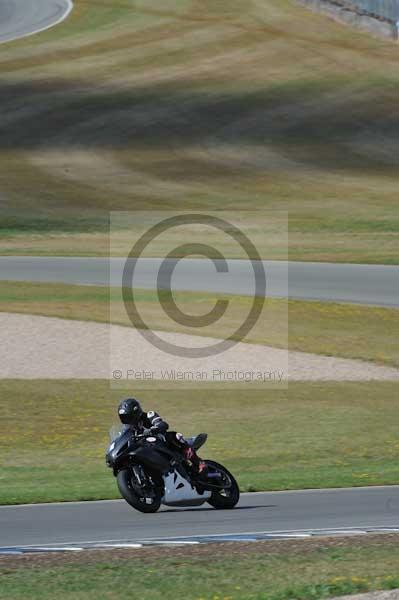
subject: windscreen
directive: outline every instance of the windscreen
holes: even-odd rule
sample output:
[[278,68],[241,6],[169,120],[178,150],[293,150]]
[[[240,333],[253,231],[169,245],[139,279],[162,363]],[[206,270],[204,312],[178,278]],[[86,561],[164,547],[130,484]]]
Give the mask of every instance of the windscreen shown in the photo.
[[126,428],[127,427],[120,423],[112,425],[109,431],[109,437],[111,442],[118,438],[126,429]]

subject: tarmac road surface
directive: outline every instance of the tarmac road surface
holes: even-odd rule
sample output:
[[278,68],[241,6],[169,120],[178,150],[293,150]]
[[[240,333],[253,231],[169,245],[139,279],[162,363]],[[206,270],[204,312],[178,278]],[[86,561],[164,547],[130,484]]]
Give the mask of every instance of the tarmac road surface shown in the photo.
[[140,514],[122,501],[108,501],[0,507],[0,547],[28,545],[75,544],[91,542],[142,541],[154,539],[201,535],[252,533],[317,529],[384,527],[399,527],[399,486],[258,493],[252,494],[243,494],[237,508],[229,511],[218,511],[208,506],[188,509],[165,508],[153,515]]
[[73,5],[71,0],[0,0],[0,42],[6,42],[34,34],[49,28],[61,22],[68,16],[72,9]]
[[[296,299],[343,302],[399,307],[399,266],[342,264],[271,261],[263,261],[266,274],[266,295],[272,297],[288,297]],[[125,260],[121,258],[111,258],[61,257],[10,257],[0,257],[0,280],[29,281],[89,285],[121,285]],[[208,259],[186,259],[178,261],[172,277],[172,290],[205,291],[244,295],[254,295],[254,274],[250,261],[242,260],[227,260],[228,272],[218,272],[214,264]],[[157,285],[157,275],[163,259],[157,258],[145,258],[138,261],[132,285],[137,288],[155,289]],[[161,276],[160,283],[161,287],[165,287],[165,281]]]

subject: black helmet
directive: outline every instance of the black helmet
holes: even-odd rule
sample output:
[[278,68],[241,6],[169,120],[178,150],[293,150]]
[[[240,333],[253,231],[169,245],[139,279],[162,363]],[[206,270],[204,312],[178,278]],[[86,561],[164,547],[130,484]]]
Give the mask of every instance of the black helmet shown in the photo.
[[118,408],[118,414],[120,419],[123,424],[133,425],[137,425],[143,413],[141,406],[138,400],[132,398],[128,398],[121,402]]

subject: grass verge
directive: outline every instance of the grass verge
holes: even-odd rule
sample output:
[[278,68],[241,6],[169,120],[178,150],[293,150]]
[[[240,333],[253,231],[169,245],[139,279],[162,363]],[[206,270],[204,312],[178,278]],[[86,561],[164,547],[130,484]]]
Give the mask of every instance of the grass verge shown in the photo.
[[207,545],[199,547],[158,549],[149,548],[136,551],[91,551],[76,555],[60,555],[9,557],[0,557],[1,600],[43,600],[55,598],[81,600],[104,598],[115,600],[129,596],[143,600],[185,598],[189,600],[289,600],[293,598],[300,600],[314,600],[346,594],[399,587],[399,554],[398,535],[353,538],[313,540],[294,542],[268,542]]
[[[246,339],[247,342],[263,344],[279,347],[325,355],[368,360],[399,367],[399,310],[394,309],[343,304],[267,299],[262,315]],[[92,286],[71,286],[60,284],[45,284],[25,282],[2,282],[0,298],[0,312],[17,312],[74,319],[116,323],[126,325],[130,323],[117,288],[111,289],[111,296],[108,288]],[[168,317],[161,306],[156,291],[148,290],[135,290],[138,309],[151,328],[193,334],[193,328],[187,329]],[[227,315],[211,326],[198,328],[194,331],[206,336],[223,338],[239,327],[250,310],[252,299],[248,297],[230,296]],[[212,309],[218,296],[204,293],[175,292],[174,297],[180,309],[185,313],[196,315],[205,314]]]
[[[293,260],[398,263],[399,206],[397,200],[398,164],[398,53],[395,45],[341,25],[297,5],[293,0],[218,0],[152,0],[151,6],[142,0],[75,0],[73,13],[64,23],[43,33],[1,46],[0,112],[3,116],[0,134],[0,178],[2,182],[0,252],[6,254],[107,254],[109,212],[141,209],[228,210],[253,209],[286,210],[289,214],[289,257]],[[286,248],[276,236],[267,258],[285,258]]]
[[[236,474],[243,491],[332,487],[399,483],[399,445],[396,425],[399,418],[398,383],[382,382],[378,383],[294,383],[286,390],[256,390],[253,386],[229,390],[229,394],[213,389],[211,395],[204,384],[199,389],[146,391],[141,394],[145,408],[158,410],[174,428],[187,434],[207,431],[210,437],[202,455],[225,463]],[[116,420],[116,407],[121,393],[111,389],[106,381],[2,380],[0,386],[2,413],[2,435],[0,439],[0,504],[68,500],[87,500],[118,497],[116,484],[104,461],[108,427]]]

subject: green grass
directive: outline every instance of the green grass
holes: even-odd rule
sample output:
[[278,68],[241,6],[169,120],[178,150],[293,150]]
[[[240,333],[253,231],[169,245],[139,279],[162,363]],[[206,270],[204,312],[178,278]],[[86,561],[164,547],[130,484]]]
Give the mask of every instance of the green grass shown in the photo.
[[[238,387],[226,394],[224,389],[208,391],[204,383],[199,389],[180,390],[164,388],[140,393],[145,407],[158,410],[176,430],[189,434],[207,431],[210,437],[202,455],[225,463],[237,476],[243,490],[290,489],[388,484],[399,484],[399,447],[397,428],[399,413],[398,394],[399,384],[391,382],[375,383],[290,383],[288,390],[270,390]],[[0,504],[65,500],[83,500],[118,497],[115,480],[103,462],[108,429],[116,420],[116,408],[121,393],[111,389],[106,381],[2,380],[0,384],[2,415],[2,435],[0,439]]]
[[145,550],[130,552],[92,552],[73,557],[25,557],[17,563],[15,557],[3,558],[0,564],[1,587],[0,600],[44,600],[52,598],[86,600],[101,598],[115,600],[130,597],[144,600],[182,598],[189,600],[313,600],[372,590],[399,588],[399,551],[396,537],[370,536],[360,539],[327,540],[227,545],[197,548]]
[[[278,347],[287,347],[287,342],[290,349],[348,358],[357,358],[399,367],[399,310],[393,309],[342,304],[267,299],[263,312],[258,322],[246,338],[248,342],[272,345]],[[0,297],[0,311],[5,312],[36,314],[83,320],[88,320],[130,325],[127,315],[120,297],[120,289],[91,286],[73,286],[58,284],[44,284],[24,282],[2,282]],[[195,330],[183,327],[167,317],[159,303],[156,291],[148,290],[135,290],[137,305],[145,321],[155,330],[166,330],[217,337],[227,336],[240,325],[250,310],[252,299],[248,297],[229,296],[229,305],[225,316],[214,325]],[[177,292],[173,295],[179,307],[184,313],[196,315],[205,314],[212,309],[218,296],[202,293]]]
[[[4,254],[107,254],[108,217],[111,210],[157,209],[222,210],[256,209],[287,210],[289,214],[289,258],[297,260],[325,260],[398,264],[399,206],[397,200],[398,164],[399,58],[395,44],[377,39],[308,11],[290,0],[235,1],[153,0],[150,7],[145,1],[76,0],[72,16],[57,28],[2,46],[0,62],[0,111],[3,116],[0,134],[0,177],[2,182],[0,216],[0,252]],[[286,246],[276,237],[261,253],[270,258],[285,258]]]

